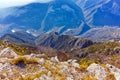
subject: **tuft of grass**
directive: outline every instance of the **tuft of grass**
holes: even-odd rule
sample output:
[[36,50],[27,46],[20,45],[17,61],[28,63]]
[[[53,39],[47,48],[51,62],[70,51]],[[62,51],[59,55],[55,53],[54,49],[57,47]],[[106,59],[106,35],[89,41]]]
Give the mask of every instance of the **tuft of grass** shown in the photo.
[[79,61],[80,67],[82,69],[86,69],[90,64],[95,63],[93,61],[89,61],[89,59],[88,58],[84,58]]
[[33,79],[38,78],[45,74],[46,74],[50,71],[44,71],[42,72],[38,72],[32,75],[30,75],[23,77],[23,79],[21,80],[35,80]]
[[114,74],[109,73],[109,74],[106,79],[107,80],[116,80]]
[[86,57],[87,58],[83,58],[79,60],[80,68],[85,70],[90,64],[95,63],[99,64],[102,63],[96,60],[92,60]]
[[87,74],[84,80],[98,80],[91,74]]

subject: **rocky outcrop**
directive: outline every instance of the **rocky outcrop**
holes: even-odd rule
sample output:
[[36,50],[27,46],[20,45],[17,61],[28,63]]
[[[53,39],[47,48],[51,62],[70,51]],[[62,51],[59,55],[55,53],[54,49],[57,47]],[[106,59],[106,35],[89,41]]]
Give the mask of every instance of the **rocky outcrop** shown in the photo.
[[94,74],[96,79],[101,80],[107,80],[105,78],[107,77],[107,73],[106,69],[101,66],[97,64],[94,63],[92,64],[87,68],[88,72],[93,73]]
[[12,58],[17,57],[17,55],[12,49],[8,47],[9,48],[6,48],[0,51],[0,57],[7,57]]

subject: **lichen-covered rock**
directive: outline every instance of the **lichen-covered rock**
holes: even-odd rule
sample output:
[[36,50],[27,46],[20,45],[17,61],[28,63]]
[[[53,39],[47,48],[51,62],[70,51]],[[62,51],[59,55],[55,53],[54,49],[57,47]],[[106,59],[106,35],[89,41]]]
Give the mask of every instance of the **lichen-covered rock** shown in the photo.
[[106,69],[101,66],[98,64],[92,63],[94,64],[92,64],[87,68],[88,72],[93,73],[94,74],[96,79],[101,80],[106,80],[107,74],[107,73]]
[[58,58],[57,57],[57,56],[53,57],[51,59],[52,62],[59,62]]
[[42,58],[38,60],[38,63],[42,65],[43,64],[45,63],[45,59],[43,58]]
[[114,76],[116,80],[120,80],[120,69],[119,69],[112,65],[108,64],[105,65],[109,68],[110,71]]
[[8,47],[9,48],[6,48],[0,51],[0,57],[3,57],[14,58],[18,56],[12,49]]

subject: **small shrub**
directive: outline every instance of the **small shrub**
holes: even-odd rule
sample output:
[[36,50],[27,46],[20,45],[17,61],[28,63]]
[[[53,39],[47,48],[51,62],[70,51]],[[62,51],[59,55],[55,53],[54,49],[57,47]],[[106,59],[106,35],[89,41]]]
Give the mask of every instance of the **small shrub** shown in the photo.
[[84,80],[97,80],[92,74],[88,74],[85,78]]
[[114,76],[114,74],[109,73],[109,74],[106,79],[107,80],[116,80]]
[[81,69],[85,69],[91,64],[95,62],[91,61],[87,58],[84,58],[79,61],[80,67]]

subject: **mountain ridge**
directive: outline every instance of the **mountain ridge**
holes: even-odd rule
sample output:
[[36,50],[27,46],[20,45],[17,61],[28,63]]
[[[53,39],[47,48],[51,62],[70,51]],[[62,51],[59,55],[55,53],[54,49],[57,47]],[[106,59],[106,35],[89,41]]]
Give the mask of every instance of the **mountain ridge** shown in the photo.
[[14,32],[16,33],[8,34],[7,34],[0,38],[0,40],[6,40],[13,43],[13,44],[16,43],[28,44],[32,46],[41,46],[54,48],[58,50],[65,50],[67,51],[75,47],[76,48],[84,48],[86,47],[94,44],[95,43],[90,40],[85,39],[81,38],[77,38],[73,36],[67,35],[60,35],[56,32],[54,32],[42,34],[37,37],[35,37],[25,32],[26,33],[20,32]]
[[[65,31],[70,28],[73,29],[78,27],[83,23],[86,25],[82,25],[89,28],[85,28],[87,29],[85,31],[84,29],[82,33],[82,27],[81,28],[81,34],[88,30],[90,29],[89,26],[85,23],[83,15],[81,9],[74,3],[70,1],[64,1],[56,0],[58,1],[54,1],[49,3],[32,3],[24,6],[18,7],[8,8],[4,11],[9,14],[6,14],[5,18],[1,18],[0,23],[1,24],[9,24],[14,23],[10,26],[10,30],[16,28],[16,25],[19,30],[19,28],[22,29],[26,30],[28,29],[32,29],[36,30],[40,33],[47,32],[52,29],[57,28],[61,28],[63,25],[63,27],[60,31],[59,33],[63,33]],[[9,11],[10,9],[11,13],[7,11]],[[3,14],[1,13],[1,15],[5,15]],[[2,12],[1,10],[0,12]],[[33,7],[35,8],[32,8]],[[22,20],[23,19],[25,20]]]

